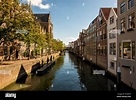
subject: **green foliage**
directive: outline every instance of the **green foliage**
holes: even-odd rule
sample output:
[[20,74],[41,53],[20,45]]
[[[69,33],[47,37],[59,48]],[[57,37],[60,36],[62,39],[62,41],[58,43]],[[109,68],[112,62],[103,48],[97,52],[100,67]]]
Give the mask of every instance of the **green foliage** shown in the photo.
[[[32,43],[36,45],[36,51],[40,51],[40,49],[45,49],[49,48],[49,50],[53,49],[55,51],[63,50],[64,49],[64,45],[62,41],[54,39],[53,38],[50,33],[45,33],[47,34],[41,33],[41,27],[39,22],[35,21],[35,17],[30,6],[27,4],[18,4],[20,3],[19,0],[0,0],[3,2],[0,2],[0,41],[3,37],[4,41],[8,41],[12,42],[16,39],[21,40],[19,41],[24,41],[29,47],[31,43]],[[19,30],[23,30],[28,32],[17,32]]]
[[[4,38],[5,41],[13,41],[14,39],[18,39],[22,41],[23,41],[28,44],[32,43],[36,43],[37,44],[41,47],[45,46],[46,43],[46,36],[42,34],[40,34],[40,24],[34,20],[35,18],[35,17],[30,6],[27,4],[23,4],[19,5],[19,0],[14,1],[16,0],[11,1],[7,0],[2,0],[2,2],[0,2],[0,39]],[[26,30],[29,32],[27,33],[15,33],[19,30]],[[45,44],[43,44],[44,42]]]
[[[19,5],[19,0],[15,0],[11,1],[7,0],[2,0],[2,2],[0,2],[0,32],[1,36],[0,34],[0,39],[3,38],[4,38],[5,41],[13,41],[15,39],[21,39],[19,38],[23,35],[20,35],[16,34],[16,31],[19,30],[29,30],[29,33],[31,33],[35,30],[32,29],[36,29],[33,27],[35,27],[35,23],[34,16],[32,12],[31,7],[27,4],[23,4]],[[20,34],[22,34],[21,32]]]
[[58,40],[60,39],[56,40],[58,39],[53,39],[53,45],[52,46],[54,51],[60,51],[64,50],[65,46],[63,42],[64,41]]

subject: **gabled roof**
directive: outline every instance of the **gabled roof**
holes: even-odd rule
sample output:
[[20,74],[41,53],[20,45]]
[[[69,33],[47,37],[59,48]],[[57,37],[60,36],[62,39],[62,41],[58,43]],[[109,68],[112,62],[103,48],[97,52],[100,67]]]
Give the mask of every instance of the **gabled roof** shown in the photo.
[[36,20],[40,21],[41,22],[48,22],[49,20],[49,18],[50,14],[33,14],[36,16]]
[[111,8],[100,8],[106,20],[108,20],[109,15],[110,11]]
[[116,14],[117,16],[117,8],[113,8]]
[[88,27],[92,26],[97,20],[98,16],[96,16],[94,20],[90,23]]

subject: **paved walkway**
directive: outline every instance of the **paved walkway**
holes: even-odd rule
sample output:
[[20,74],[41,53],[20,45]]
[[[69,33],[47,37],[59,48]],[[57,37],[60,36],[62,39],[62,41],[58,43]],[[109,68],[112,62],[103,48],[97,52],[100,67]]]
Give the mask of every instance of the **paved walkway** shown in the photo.
[[[0,64],[0,69],[6,67],[10,66],[19,65],[26,63],[30,63],[29,62],[37,60],[37,61],[41,61],[43,59],[44,62],[46,62],[47,58],[47,56],[42,56],[43,57],[39,57],[35,59],[36,58],[30,59],[28,61],[27,57],[22,59],[23,60],[16,60],[6,61],[2,61]],[[49,59],[51,55],[54,57],[55,60],[56,56],[58,53],[53,53],[55,54],[48,55]]]

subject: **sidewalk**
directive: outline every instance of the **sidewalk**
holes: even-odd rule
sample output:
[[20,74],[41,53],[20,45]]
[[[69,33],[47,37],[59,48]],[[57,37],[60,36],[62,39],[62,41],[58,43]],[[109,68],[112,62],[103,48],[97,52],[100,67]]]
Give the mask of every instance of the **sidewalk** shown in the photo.
[[[21,59],[16,60],[6,61],[2,61],[0,64],[0,69],[3,67],[5,67],[17,65],[19,64],[19,65],[33,61],[37,60],[35,61],[41,61],[43,58],[44,63],[47,59],[47,56],[42,56],[43,57],[39,57],[35,59],[36,58],[30,59],[28,61],[27,57],[24,57],[24,58],[20,60]],[[48,55],[49,59],[51,55],[54,56],[55,56],[54,59],[56,59],[56,57],[55,55],[59,53],[53,53],[55,54]]]

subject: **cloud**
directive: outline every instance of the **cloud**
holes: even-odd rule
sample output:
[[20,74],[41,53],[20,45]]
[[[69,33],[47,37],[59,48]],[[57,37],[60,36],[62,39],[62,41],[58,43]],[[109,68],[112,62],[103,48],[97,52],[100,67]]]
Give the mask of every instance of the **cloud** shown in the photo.
[[31,3],[32,6],[36,6],[40,8],[41,9],[49,9],[51,7],[50,4],[42,4],[44,3],[42,2],[46,0],[27,0],[27,3]]
[[78,38],[72,37],[66,37],[66,40],[70,41],[74,41]]
[[50,7],[50,5],[48,4],[42,5],[44,4],[40,4],[39,7],[42,9],[49,9]]
[[78,38],[70,37],[64,37],[66,38],[62,39],[66,46],[67,44],[68,46],[69,42],[70,42],[74,41]]

